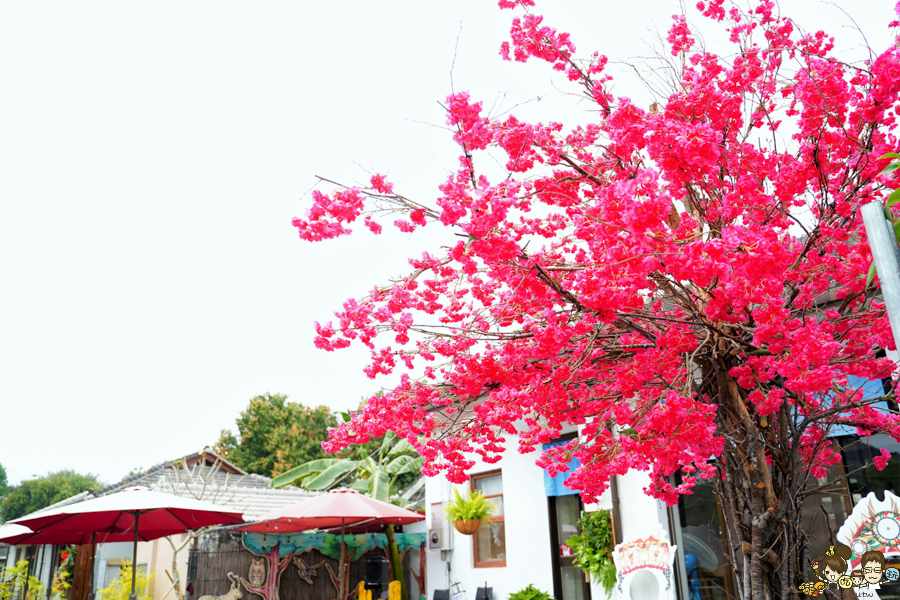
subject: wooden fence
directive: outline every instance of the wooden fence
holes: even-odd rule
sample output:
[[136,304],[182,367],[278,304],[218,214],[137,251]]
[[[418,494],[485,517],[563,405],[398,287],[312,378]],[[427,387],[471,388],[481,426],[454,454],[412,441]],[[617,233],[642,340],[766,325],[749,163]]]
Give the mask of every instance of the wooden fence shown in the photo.
[[[225,595],[231,589],[231,581],[227,578],[228,572],[248,580],[252,561],[260,559],[242,546],[240,532],[219,529],[199,538],[189,560],[197,566],[189,568],[189,581],[193,583],[193,594],[188,598],[194,600],[205,595]],[[279,590],[279,600],[334,600],[338,595],[326,568],[328,564],[336,575],[339,561],[326,557],[316,549],[296,555],[310,567],[318,566],[311,585],[301,578],[297,567],[293,563],[282,574]],[[387,556],[384,549],[376,548],[350,564],[350,585],[352,590],[362,580],[364,565],[368,557]],[[402,560],[405,581],[411,582],[408,553]],[[257,596],[250,594],[241,586],[242,600],[260,600]]]

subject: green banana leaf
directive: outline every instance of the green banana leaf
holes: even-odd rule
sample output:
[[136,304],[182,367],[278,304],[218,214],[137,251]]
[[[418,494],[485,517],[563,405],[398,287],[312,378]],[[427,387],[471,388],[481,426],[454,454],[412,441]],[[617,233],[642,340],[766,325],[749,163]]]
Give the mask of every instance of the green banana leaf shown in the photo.
[[370,486],[370,479],[358,479],[353,481],[349,488],[364,494],[368,494]]
[[402,455],[395,458],[385,467],[385,471],[391,475],[399,475],[420,470],[425,461],[420,457],[414,457],[407,455]]
[[344,460],[332,465],[320,473],[315,478],[304,485],[304,488],[313,491],[319,491],[324,490],[332,486],[342,477],[348,473],[356,469],[359,463],[358,461]]
[[374,473],[370,480],[371,482],[368,495],[373,498],[386,502],[390,501],[391,488],[389,475],[384,470],[379,470]]
[[401,439],[394,444],[389,453],[389,456],[395,456],[399,454],[405,453],[409,453],[417,455],[417,453],[411,444],[405,439]]
[[297,466],[273,478],[269,483],[269,488],[280,488],[291,484],[300,479],[307,478],[310,474],[315,475],[336,464],[342,462],[342,459],[317,459]]
[[886,166],[878,175],[888,174],[900,168],[900,162],[892,162]]
[[885,207],[889,208],[896,204],[900,201],[900,188],[896,189],[888,197],[885,203]]

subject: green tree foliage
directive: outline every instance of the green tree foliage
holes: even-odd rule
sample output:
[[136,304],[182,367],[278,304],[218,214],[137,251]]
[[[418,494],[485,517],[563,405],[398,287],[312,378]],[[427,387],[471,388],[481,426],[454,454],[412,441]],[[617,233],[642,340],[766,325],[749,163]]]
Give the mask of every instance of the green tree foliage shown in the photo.
[[6,493],[8,485],[8,481],[7,474],[1,463],[0,465],[0,498],[2,498]]
[[[107,587],[103,588],[100,592],[100,598],[103,600],[129,600],[132,582],[132,566],[131,561],[125,560],[120,568],[118,578],[111,581]],[[143,568],[139,568],[135,580],[135,593],[137,600],[149,600],[150,597],[148,592],[150,584],[151,575],[147,574]]]
[[307,407],[299,403],[288,401],[284,394],[266,394],[252,398],[249,405],[236,420],[237,432],[223,430],[215,447],[216,452],[245,471],[273,477],[285,472],[297,465],[325,456],[321,443],[327,436],[327,428],[337,426],[337,420],[327,406]]
[[54,473],[49,473],[45,476],[30,480],[23,481],[20,485],[10,487],[0,506],[3,520],[12,520],[53,504],[89,489],[96,489],[102,486],[95,476],[91,474],[83,475],[70,470],[65,470]]

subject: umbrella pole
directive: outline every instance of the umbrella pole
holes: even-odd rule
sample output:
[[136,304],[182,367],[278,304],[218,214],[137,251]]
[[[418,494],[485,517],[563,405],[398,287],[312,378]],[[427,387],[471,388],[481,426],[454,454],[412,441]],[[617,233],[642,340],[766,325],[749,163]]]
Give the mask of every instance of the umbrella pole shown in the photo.
[[341,523],[341,563],[339,571],[340,575],[340,590],[339,600],[346,600],[347,592],[345,583],[347,566],[346,562],[346,551],[344,539],[344,534],[345,518],[342,516]]
[[94,589],[94,575],[96,552],[96,532],[92,532],[91,536],[89,572],[89,581],[88,594],[87,596],[88,600],[94,600],[95,596]]
[[133,559],[132,566],[132,576],[130,600],[136,600],[135,586],[136,586],[137,557],[138,541],[138,530],[140,511],[135,511],[134,538]]
[[28,600],[28,595],[30,579],[29,569],[30,565],[30,562],[26,562],[25,573],[25,582],[24,589],[23,600]]

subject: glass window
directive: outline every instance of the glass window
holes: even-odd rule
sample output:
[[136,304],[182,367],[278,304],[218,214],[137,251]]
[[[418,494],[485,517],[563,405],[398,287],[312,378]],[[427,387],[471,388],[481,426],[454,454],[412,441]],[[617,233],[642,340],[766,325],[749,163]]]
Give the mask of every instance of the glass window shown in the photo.
[[[878,500],[884,501],[886,490],[900,497],[900,445],[887,435],[877,435],[866,437],[854,435],[837,437],[843,453],[847,475],[847,488],[853,507],[870,492],[874,492]],[[883,600],[900,600],[900,582],[882,582],[878,595]],[[878,471],[871,462],[874,457],[879,456],[882,448],[891,453],[891,459],[884,470]],[[886,567],[900,568],[900,557],[888,555]]]
[[843,465],[839,464],[827,467],[825,477],[817,480],[810,479],[808,487],[810,491],[820,488],[818,492],[807,496],[802,505],[801,514],[807,532],[810,556],[814,559],[824,556],[833,543],[831,540],[832,532],[836,533],[849,515],[850,509],[842,477],[844,473]]
[[500,472],[493,472],[471,476],[472,489],[482,492],[487,499],[494,505],[492,516],[484,520],[482,525],[473,537],[475,567],[506,567],[505,532],[505,518],[502,479]]
[[[870,492],[874,492],[879,500],[884,500],[884,491],[889,491],[895,495],[900,496],[900,451],[900,445],[887,435],[878,435],[867,437],[852,436],[837,437],[843,453],[848,474],[848,489],[854,506]],[[891,459],[884,470],[878,471],[872,463],[873,458],[879,456],[882,448],[891,453]],[[862,469],[868,463],[868,467]]]
[[[701,479],[693,489],[693,494],[681,496],[678,505],[678,519],[680,523],[681,548],[687,582],[687,591],[692,600],[726,600],[736,596],[735,581],[724,554],[722,522],[723,516],[714,489],[714,481]],[[810,495],[803,504],[801,515],[807,532],[811,556],[824,556],[830,544],[830,531],[836,532],[847,516],[847,508],[840,483],[826,486],[828,482],[839,482],[843,473],[841,464],[829,467],[826,477],[816,482],[811,482],[811,489],[824,486],[818,493]],[[675,481],[681,483],[680,474]]]
[[579,600],[584,600],[585,592],[584,572],[579,568],[571,566],[569,567],[561,567],[561,583],[564,599]]
[[560,544],[566,544],[569,538],[579,533],[577,522],[581,515],[581,505],[579,497],[575,495],[557,497],[556,505],[557,513],[557,531],[558,539]]
[[[724,556],[719,506],[713,488],[712,480],[701,480],[693,489],[693,494],[681,496],[678,505],[678,513],[681,529],[680,534],[689,593],[690,597],[695,600],[726,600],[735,596],[730,567]],[[679,475],[677,482],[681,483]]]

